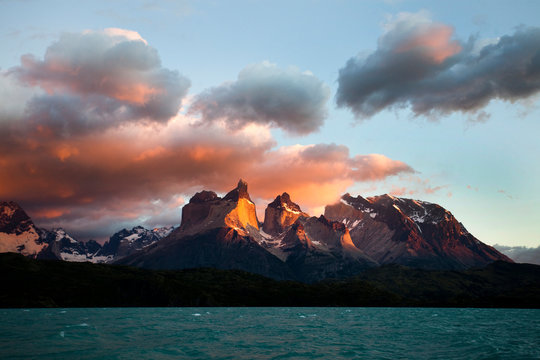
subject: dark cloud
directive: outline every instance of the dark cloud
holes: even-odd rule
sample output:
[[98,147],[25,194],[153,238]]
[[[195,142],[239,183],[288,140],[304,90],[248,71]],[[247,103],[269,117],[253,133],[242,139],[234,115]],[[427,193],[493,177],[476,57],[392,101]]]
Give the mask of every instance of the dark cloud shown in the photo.
[[377,50],[366,58],[352,57],[339,72],[338,82],[339,86],[336,96],[337,106],[350,108],[357,118],[368,118],[384,109],[410,107],[416,115],[435,117],[458,111],[477,115],[479,121],[486,121],[490,115],[480,110],[494,99],[513,101],[524,99],[540,92],[540,28],[520,27],[515,33],[487,43],[472,38],[465,44],[452,39],[453,29],[446,25],[433,22],[424,14],[400,14],[388,24],[386,33],[380,38]]
[[209,123],[222,119],[226,121],[230,128],[237,129],[251,123],[268,124],[282,129],[293,134],[306,134],[311,133],[319,129],[327,115],[326,105],[329,95],[329,88],[310,73],[301,72],[297,69],[291,68],[284,70],[279,68],[272,64],[264,63],[249,66],[241,71],[236,81],[224,84],[207,90],[197,96],[190,108],[190,113],[201,115],[201,123]]
[[527,263],[540,265],[540,246],[534,248],[530,248],[522,246],[514,246],[494,245],[495,248],[512,259],[513,260],[518,263]]
[[177,113],[190,85],[190,81],[176,72],[161,67],[160,60],[156,50],[151,47],[135,32],[119,29],[108,29],[103,32],[87,32],[80,34],[65,34],[48,48],[42,61],[29,54],[22,57],[20,66],[11,69],[5,76],[16,77],[20,83],[29,87],[40,87],[46,94],[37,94],[28,105],[27,116],[43,126],[50,126],[49,131],[66,136],[86,131],[99,130],[129,122],[165,123]]

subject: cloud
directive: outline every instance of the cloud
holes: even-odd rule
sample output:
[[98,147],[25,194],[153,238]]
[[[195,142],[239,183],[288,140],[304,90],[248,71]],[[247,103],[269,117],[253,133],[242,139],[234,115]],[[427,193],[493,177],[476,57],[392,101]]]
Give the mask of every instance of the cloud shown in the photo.
[[299,135],[315,132],[321,127],[327,115],[326,104],[329,97],[329,88],[310,73],[301,71],[295,68],[281,69],[275,65],[267,62],[248,66],[240,72],[236,81],[223,84],[205,91],[197,96],[190,108],[190,113],[200,115],[202,123],[209,123],[224,119],[231,129],[237,129],[251,123],[267,124],[271,126],[280,128],[289,133]]
[[368,181],[379,181],[398,174],[415,172],[412,168],[403,162],[390,159],[380,154],[359,155],[351,157],[347,146],[332,144],[313,144],[303,145],[285,146],[267,153],[264,160],[255,164],[250,173],[250,187],[257,197],[265,199],[271,199],[279,193],[286,191],[292,196],[293,200],[303,206],[307,210],[321,207],[334,202],[354,183]]
[[518,263],[527,263],[540,265],[540,246],[534,248],[530,248],[522,246],[514,246],[494,245],[495,248],[512,259],[513,260]]
[[[142,224],[147,226],[178,225],[181,218],[181,206],[197,191],[204,189],[225,193],[235,186],[239,178],[247,179],[252,198],[264,206],[278,194],[287,191],[307,210],[320,208],[338,198],[352,183],[380,181],[392,176],[415,172],[406,164],[379,154],[351,155],[347,146],[332,144],[310,144],[278,147],[271,133],[271,126],[278,126],[295,133],[316,129],[320,124],[328,90],[312,76],[293,69],[281,70],[268,63],[247,68],[230,90],[240,94],[248,83],[256,96],[249,99],[249,105],[263,114],[263,118],[245,119],[234,125],[229,119],[213,119],[200,126],[201,119],[178,112],[188,82],[175,72],[161,68],[156,52],[136,32],[114,29],[106,31],[64,35],[48,49],[43,61],[27,55],[20,66],[0,74],[0,91],[10,102],[0,102],[0,198],[19,202],[39,226],[47,228],[62,226],[76,237],[104,239],[119,229]],[[259,98],[265,88],[269,91],[268,104],[258,104]],[[244,110],[227,105],[232,112]]]
[[454,39],[452,27],[432,21],[426,12],[416,14],[402,13],[390,19],[385,32],[379,39],[377,50],[365,58],[355,57],[350,59],[339,72],[336,100],[338,106],[350,108],[358,119],[368,118],[385,109],[410,107],[414,114],[434,118],[456,112],[468,113],[473,121],[484,122],[489,119],[489,114],[481,110],[492,100],[497,99],[513,102],[531,97],[540,91],[540,28],[519,27],[514,34],[487,41],[471,38],[465,43]]
[[21,85],[42,90],[41,94],[35,95],[27,104],[27,116],[32,119],[32,124],[39,124],[53,133],[67,137],[85,132],[101,130],[130,122],[166,123],[177,113],[190,85],[190,81],[176,72],[163,68],[156,50],[148,45],[146,41],[136,32],[117,28],[110,28],[101,32],[87,31],[83,33],[65,33],[47,49],[43,59],[39,59],[32,55],[22,55],[20,66],[11,69],[2,76],[17,79]]
[[173,196],[187,199],[197,191],[208,189],[223,193],[233,188],[240,177],[248,180],[251,197],[263,206],[278,194],[287,191],[307,210],[333,202],[353,184],[362,181],[378,179],[412,171],[405,163],[378,155],[350,156],[348,147],[332,144],[298,145],[277,148],[268,128],[261,125],[253,125],[231,133],[225,125],[217,123],[203,128],[191,126],[192,119],[179,115],[169,123],[158,128],[144,124],[133,124],[128,127],[112,128],[101,134],[92,133],[68,139],[40,138],[29,143],[0,135],[0,153],[10,155],[0,157],[0,198],[19,201],[40,226],[49,227],[63,226],[78,236],[105,236],[123,227],[139,224],[162,224],[166,220],[178,225],[181,211],[179,206],[173,209],[155,204],[169,204]]

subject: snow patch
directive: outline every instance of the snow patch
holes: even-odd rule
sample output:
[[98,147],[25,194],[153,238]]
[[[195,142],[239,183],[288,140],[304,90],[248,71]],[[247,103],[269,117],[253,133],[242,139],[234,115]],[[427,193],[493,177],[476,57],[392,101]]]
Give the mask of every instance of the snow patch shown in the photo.
[[124,240],[126,240],[131,243],[141,238],[141,234],[142,233],[138,232],[137,233],[130,235],[124,238]]
[[359,220],[355,220],[350,227],[352,229],[356,228],[362,221],[363,220],[357,219]]
[[288,207],[287,204],[283,203],[283,208],[287,211],[294,214],[301,214],[301,212],[296,210],[294,210]]
[[346,205],[351,206],[348,202],[343,199],[340,199],[340,202]]
[[39,244],[36,242],[40,237],[34,229],[30,230],[20,234],[14,234],[0,233],[0,253],[6,252],[10,252],[19,253],[25,256],[35,256],[41,251],[48,246],[46,243]]

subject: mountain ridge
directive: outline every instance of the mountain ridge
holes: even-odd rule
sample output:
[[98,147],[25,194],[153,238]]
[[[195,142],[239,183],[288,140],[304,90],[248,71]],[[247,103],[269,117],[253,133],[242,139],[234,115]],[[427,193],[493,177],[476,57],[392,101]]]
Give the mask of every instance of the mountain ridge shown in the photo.
[[102,246],[94,242],[78,242],[61,229],[48,231],[36,229],[28,216],[11,203],[3,203],[0,225],[13,231],[17,226],[9,223],[15,213],[20,220],[19,229],[35,228],[38,235],[34,241],[41,250],[26,256],[74,261],[110,262],[154,269],[177,269],[201,267],[213,267],[219,269],[240,269],[276,279],[287,279],[311,282],[335,278],[346,278],[378,266],[392,263],[426,269],[457,270],[486,265],[496,260],[513,261],[474,237],[450,212],[438,205],[418,200],[399,198],[387,194],[366,198],[344,194],[338,203],[325,206],[325,214],[315,217],[309,216],[285,191],[266,206],[264,222],[259,222],[255,204],[249,195],[247,182],[240,179],[235,187],[222,197],[209,189],[195,193],[182,210],[181,223],[176,229],[168,228],[149,230],[138,226],[130,230],[123,229],[116,233]]

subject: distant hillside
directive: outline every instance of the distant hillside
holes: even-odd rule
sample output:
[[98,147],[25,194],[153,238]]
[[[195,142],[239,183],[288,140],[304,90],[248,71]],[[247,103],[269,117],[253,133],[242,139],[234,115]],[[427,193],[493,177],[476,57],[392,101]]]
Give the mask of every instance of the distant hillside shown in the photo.
[[36,260],[12,253],[0,254],[0,271],[4,276],[0,298],[0,307],[119,307],[142,306],[405,306],[432,307],[509,307],[540,308],[540,266],[508,263],[499,261],[482,268],[463,271],[450,271],[413,269],[398,265],[388,265],[368,270],[354,278],[308,284],[290,281],[278,281],[238,270],[194,269],[171,271],[160,271],[102,264],[82,263],[48,260]]

